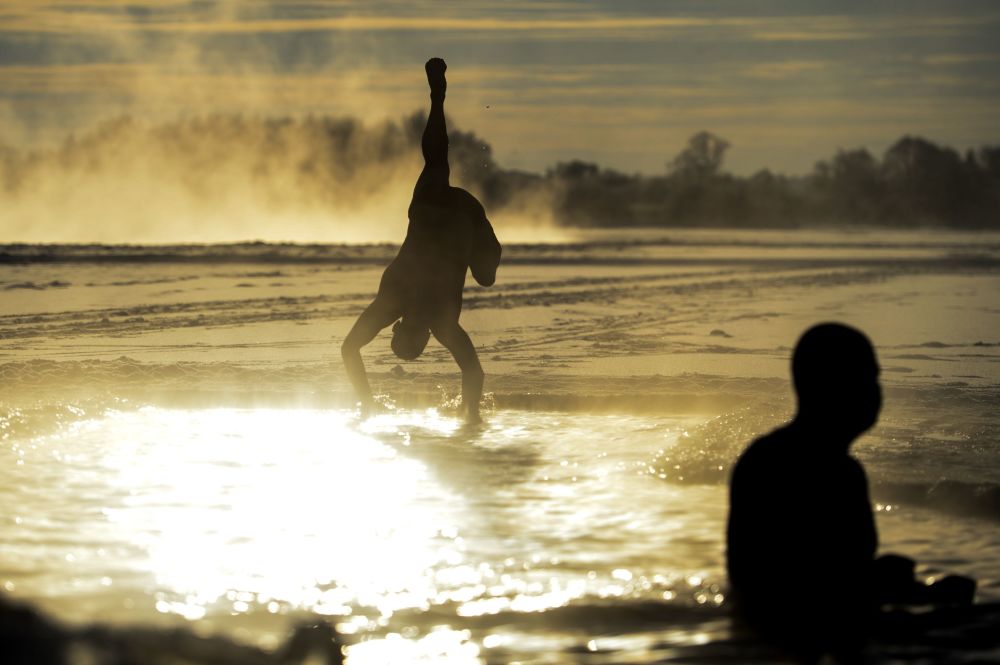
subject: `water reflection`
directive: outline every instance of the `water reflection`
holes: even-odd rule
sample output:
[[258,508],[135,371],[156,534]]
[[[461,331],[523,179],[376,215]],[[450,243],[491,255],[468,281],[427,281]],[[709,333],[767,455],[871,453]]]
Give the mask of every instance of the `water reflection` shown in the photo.
[[[676,620],[659,612],[664,602],[689,607],[717,606],[723,497],[718,488],[666,486],[645,470],[654,451],[676,439],[685,423],[652,425],[648,420],[504,411],[482,427],[469,429],[434,410],[389,413],[361,422],[348,412],[282,409],[175,410],[146,408],[79,423],[59,434],[17,443],[18,459],[25,462],[9,485],[32,493],[19,514],[26,524],[6,523],[4,564],[26,563],[13,577],[24,597],[45,598],[64,616],[85,620],[192,622],[204,632],[225,632],[267,647],[282,641],[293,622],[317,614],[326,615],[350,643],[350,662],[481,662],[506,653],[514,660],[579,644],[578,630],[629,632],[635,625]],[[636,602],[654,604],[636,615]]]
[[350,615],[353,604],[375,609],[382,618],[403,607],[422,607],[435,596],[434,568],[441,564],[455,565],[463,558],[453,522],[462,505],[428,479],[426,470],[352,427],[349,416],[341,413],[289,412],[210,410],[185,413],[184,436],[174,437],[154,423],[168,424],[175,415],[151,409],[118,417],[116,439],[109,448],[104,463],[119,472],[112,479],[125,500],[105,514],[123,536],[146,551],[148,568],[158,587],[167,590],[156,608],[191,616],[202,615],[208,606],[228,605],[229,612],[246,613],[252,605],[305,608],[323,615]]
[[395,450],[401,457],[420,462],[440,484],[463,495],[465,500],[490,502],[491,496],[531,479],[540,460],[539,443],[524,426],[511,426],[503,422],[469,424],[443,417],[434,408],[421,412],[381,415],[366,421],[360,426],[362,431]]

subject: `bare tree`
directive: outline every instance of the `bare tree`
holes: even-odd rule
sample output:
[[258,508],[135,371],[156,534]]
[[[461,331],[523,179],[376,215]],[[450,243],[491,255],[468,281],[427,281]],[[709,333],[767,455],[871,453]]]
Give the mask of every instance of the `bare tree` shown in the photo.
[[701,179],[709,178],[717,174],[721,168],[725,152],[730,146],[729,142],[710,132],[703,130],[690,137],[686,148],[674,158],[668,166],[673,173],[680,176]]

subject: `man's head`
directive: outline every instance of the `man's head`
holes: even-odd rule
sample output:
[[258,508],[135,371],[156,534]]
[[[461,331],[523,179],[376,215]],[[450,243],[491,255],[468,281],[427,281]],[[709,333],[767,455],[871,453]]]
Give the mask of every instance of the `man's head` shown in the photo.
[[879,368],[874,349],[867,337],[857,329],[839,323],[821,323],[807,330],[798,341],[792,357],[792,374],[799,405],[799,418],[828,429],[831,434],[854,437],[869,429],[877,420],[882,401],[881,390],[878,382]]
[[425,348],[430,336],[429,328],[425,325],[416,321],[411,318],[403,317],[393,325],[391,347],[396,356],[403,360],[413,360],[420,356]]

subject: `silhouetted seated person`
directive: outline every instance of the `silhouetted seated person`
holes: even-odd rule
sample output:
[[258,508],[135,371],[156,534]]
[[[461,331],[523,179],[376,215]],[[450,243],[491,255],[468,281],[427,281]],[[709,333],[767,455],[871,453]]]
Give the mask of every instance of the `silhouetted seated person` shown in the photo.
[[489,286],[494,283],[501,254],[501,247],[479,201],[470,192],[449,185],[448,142],[443,106],[446,92],[445,61],[434,57],[426,63],[425,68],[430,89],[431,107],[421,142],[425,165],[417,181],[409,209],[409,224],[407,234],[397,256],[384,272],[375,299],[360,316],[343,343],[342,354],[348,376],[361,402],[363,412],[367,413],[374,405],[360,350],[384,328],[395,322],[391,347],[399,359],[412,360],[421,355],[431,334],[450,351],[462,371],[462,407],[469,420],[478,420],[484,375],[476,351],[465,331],[459,324],[466,273],[469,269],[479,285]]
[[887,604],[971,603],[976,583],[969,579],[952,577],[930,586],[915,581],[913,561],[896,555],[875,558],[878,540],[864,467],[848,452],[855,439],[875,424],[882,404],[878,365],[872,344],[860,330],[828,322],[809,329],[798,342],[792,358],[793,377],[799,411],[790,423],[753,442],[740,457],[731,475],[727,560],[732,596],[738,612],[750,626],[808,660],[825,652],[852,652],[862,645],[878,607]]

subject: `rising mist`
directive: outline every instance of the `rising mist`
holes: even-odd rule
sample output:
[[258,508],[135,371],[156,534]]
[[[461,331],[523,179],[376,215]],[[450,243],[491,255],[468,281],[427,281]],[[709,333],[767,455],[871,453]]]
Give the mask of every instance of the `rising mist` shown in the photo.
[[[406,233],[406,212],[413,186],[421,167],[419,144],[424,118],[419,112],[400,120],[367,125],[354,118],[312,117],[249,117],[221,114],[151,125],[126,117],[107,121],[50,149],[21,150],[0,146],[0,221],[6,240],[33,242],[73,241],[128,242],[206,242],[252,239],[337,242],[397,241]],[[488,146],[472,134],[452,131],[453,183],[478,191],[484,173],[497,169]]]
[[[370,124],[354,117],[219,114],[155,123],[122,116],[65,139],[53,148],[17,148],[0,145],[0,225],[6,242],[182,243],[258,240],[308,242],[398,242],[405,234],[411,190],[422,166],[419,143],[425,116],[419,111],[399,119]],[[565,239],[567,227],[719,227],[738,228],[865,227],[995,229],[1000,222],[1000,149],[988,146],[964,154],[919,137],[902,137],[879,158],[864,149],[842,150],[803,176],[787,176],[764,170],[743,178],[723,170],[729,142],[709,132],[697,132],[679,154],[665,162],[663,174],[628,174],[580,160],[562,161],[542,174],[506,169],[495,162],[490,144],[475,134],[450,128],[452,182],[480,197],[505,242]]]

